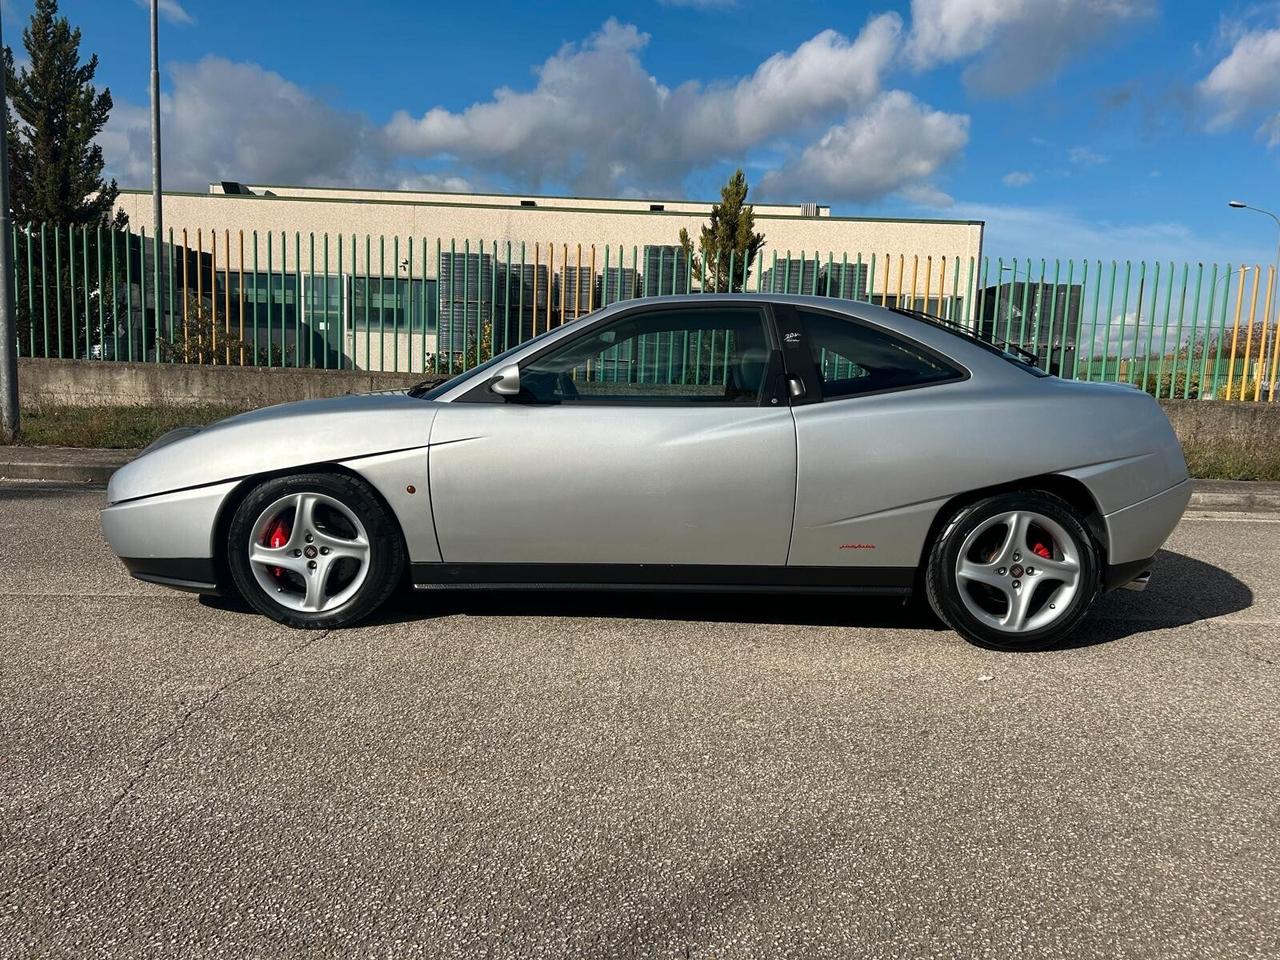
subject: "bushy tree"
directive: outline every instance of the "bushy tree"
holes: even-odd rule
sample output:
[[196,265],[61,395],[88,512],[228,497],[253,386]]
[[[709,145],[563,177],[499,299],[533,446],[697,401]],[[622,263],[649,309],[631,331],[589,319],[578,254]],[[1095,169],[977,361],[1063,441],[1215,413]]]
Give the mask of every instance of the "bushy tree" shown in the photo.
[[[73,289],[65,253],[59,276],[50,261],[41,269],[38,250],[33,258],[32,277],[27,277],[24,242],[38,243],[26,230],[28,224],[46,223],[63,231],[100,226],[122,229],[128,224],[123,212],[113,213],[119,190],[115,180],[105,180],[103,149],[95,142],[107,122],[113,103],[109,90],[98,91],[93,83],[98,65],[96,54],[82,62],[80,52],[81,31],[59,14],[57,0],[38,0],[22,38],[31,65],[16,69],[12,49],[3,50],[6,87],[10,103],[8,141],[12,216],[22,235],[16,252],[19,265],[19,330],[24,352],[42,352],[45,346],[42,325],[31,336],[22,293],[29,281],[49,299],[51,315],[61,305],[64,325],[57,338],[75,350],[87,350],[83,330],[71,326],[69,303],[84,303],[84,289]],[[96,230],[90,241],[90,258],[96,257]],[[84,284],[83,269],[76,284]]]
[[708,223],[701,228],[698,246],[702,259],[694,255],[692,240],[684,227],[679,232],[679,242],[692,263],[696,275],[705,277],[704,288],[720,292],[741,291],[749,278],[750,266],[766,239],[763,235],[755,232],[753,207],[747,203],[749,186],[742,170],[738,168],[722,188],[720,201],[713,205]]

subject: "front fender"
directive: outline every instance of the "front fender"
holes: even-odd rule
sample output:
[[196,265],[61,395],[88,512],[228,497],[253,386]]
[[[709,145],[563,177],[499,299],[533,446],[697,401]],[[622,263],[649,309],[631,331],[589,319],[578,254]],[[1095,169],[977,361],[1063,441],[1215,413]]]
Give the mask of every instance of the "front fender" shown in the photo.
[[152,448],[113,474],[108,486],[107,503],[117,503],[234,480],[259,474],[427,447],[438,404],[399,394],[370,394],[286,404],[229,418],[185,437]]

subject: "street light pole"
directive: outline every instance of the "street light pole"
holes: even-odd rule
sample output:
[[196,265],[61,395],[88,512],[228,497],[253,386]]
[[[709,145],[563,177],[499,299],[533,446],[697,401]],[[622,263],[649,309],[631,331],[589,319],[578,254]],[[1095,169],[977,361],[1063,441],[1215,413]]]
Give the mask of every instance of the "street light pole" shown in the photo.
[[[18,438],[20,431],[20,416],[18,390],[17,351],[13,279],[13,251],[11,245],[11,225],[7,146],[7,99],[5,70],[0,69],[0,442],[12,442]],[[0,26],[0,50],[3,50],[3,34]]]
[[1242,209],[1251,210],[1270,217],[1276,224],[1278,229],[1276,254],[1272,284],[1280,283],[1280,216],[1271,211],[1255,207],[1238,200],[1232,200],[1228,202],[1228,206],[1234,209]]
[[[150,82],[153,184],[153,248],[155,279],[154,291],[156,326],[158,331],[160,327],[162,297],[160,287],[160,264],[163,236],[161,158],[160,97],[158,41],[158,10],[159,0],[150,0],[150,30],[151,64]],[[159,360],[159,347],[157,343],[156,353]],[[145,257],[143,269],[145,275]]]

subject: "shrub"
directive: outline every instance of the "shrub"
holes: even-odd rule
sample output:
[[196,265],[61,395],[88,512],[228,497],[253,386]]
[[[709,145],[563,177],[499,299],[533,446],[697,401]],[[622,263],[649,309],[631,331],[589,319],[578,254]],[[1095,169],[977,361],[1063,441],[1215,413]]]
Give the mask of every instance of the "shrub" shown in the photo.
[[292,363],[293,349],[287,350],[276,344],[255,346],[251,342],[240,339],[238,335],[216,321],[208,303],[190,295],[187,299],[187,312],[180,330],[176,323],[172,340],[162,338],[158,344],[161,361],[172,363],[215,365],[260,365],[283,366]]
[[1155,368],[1149,371],[1143,384],[1143,390],[1159,398],[1167,398],[1180,399],[1184,397],[1191,399],[1198,399],[1200,394],[1200,369],[1197,361],[1190,362],[1193,369],[1188,370],[1186,358],[1180,358],[1179,365],[1175,376],[1171,368],[1172,363],[1166,360],[1166,368],[1162,374]]

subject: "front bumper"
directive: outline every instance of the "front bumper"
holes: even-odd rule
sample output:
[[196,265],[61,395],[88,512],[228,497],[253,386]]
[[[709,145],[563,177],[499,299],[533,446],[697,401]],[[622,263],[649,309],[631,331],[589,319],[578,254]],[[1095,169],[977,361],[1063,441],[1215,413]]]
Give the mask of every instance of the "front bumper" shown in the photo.
[[138,580],[202,594],[215,595],[219,593],[215,561],[211,558],[147,558],[121,557],[122,561],[131,575]]
[[214,543],[219,512],[227,497],[236,486],[235,481],[111,504],[100,513],[104,534],[113,551],[136,579],[203,593],[215,593],[218,589]]

